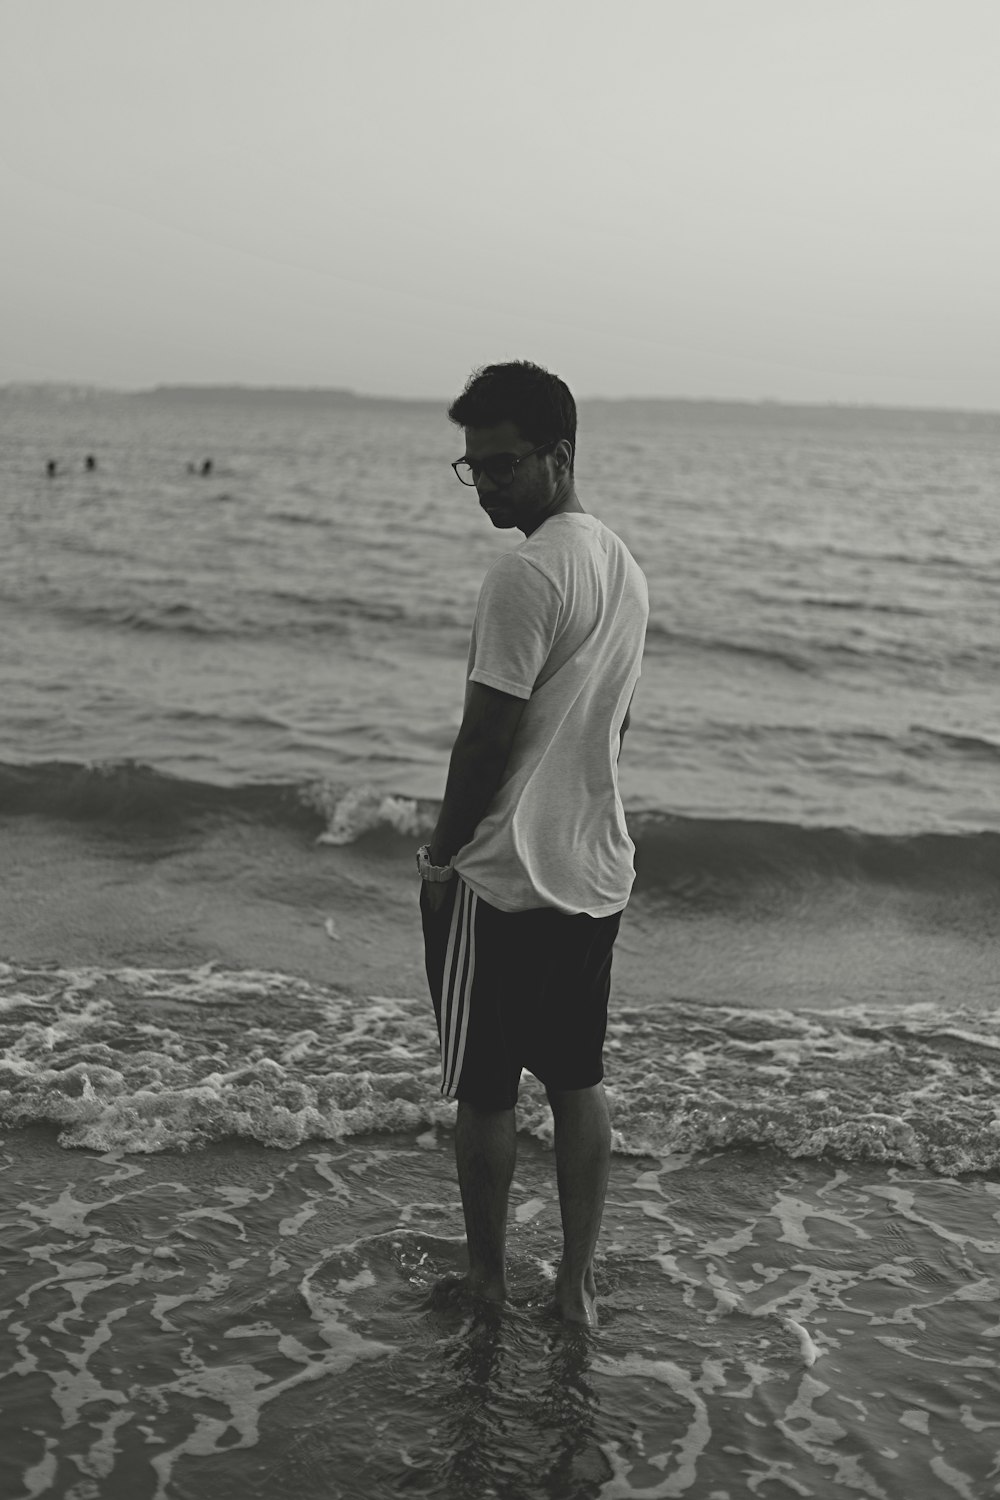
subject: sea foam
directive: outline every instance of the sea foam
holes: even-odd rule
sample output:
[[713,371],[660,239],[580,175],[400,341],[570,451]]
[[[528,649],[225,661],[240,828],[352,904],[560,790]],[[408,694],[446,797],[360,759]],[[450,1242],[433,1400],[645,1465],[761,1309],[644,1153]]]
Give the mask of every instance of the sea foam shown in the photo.
[[[335,994],[296,976],[257,970],[36,968],[6,964],[0,968],[0,1124],[57,1124],[63,1145],[145,1152],[192,1147],[235,1136],[286,1149],[309,1140],[339,1140],[373,1131],[421,1132],[451,1125],[455,1109],[440,1095],[438,1047],[430,1005],[421,997]],[[830,1157],[921,1165],[946,1173],[987,1171],[1000,1164],[1000,1018],[921,1004],[889,1010],[849,1005],[828,1013],[748,1010],[666,998],[657,1007],[616,1006],[608,1030],[604,1062],[617,1153],[683,1157],[738,1146],[770,1147],[790,1157]],[[519,1103],[519,1126],[550,1144],[552,1118],[541,1085],[525,1073]]]

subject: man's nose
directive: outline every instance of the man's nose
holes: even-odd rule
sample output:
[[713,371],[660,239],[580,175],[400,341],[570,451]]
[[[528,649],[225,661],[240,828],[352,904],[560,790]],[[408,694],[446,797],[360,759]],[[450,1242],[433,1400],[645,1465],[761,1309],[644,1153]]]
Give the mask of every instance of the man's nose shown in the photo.
[[481,497],[484,493],[489,494],[495,491],[497,487],[486,471],[482,469],[476,479],[476,486]]

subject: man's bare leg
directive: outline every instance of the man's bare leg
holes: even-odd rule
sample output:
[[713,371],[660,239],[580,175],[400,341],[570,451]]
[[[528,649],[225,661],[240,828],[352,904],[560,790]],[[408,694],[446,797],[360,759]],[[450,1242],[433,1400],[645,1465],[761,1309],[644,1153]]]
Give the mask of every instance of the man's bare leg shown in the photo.
[[557,1176],[564,1241],[563,1255],[556,1279],[555,1307],[566,1320],[597,1326],[593,1257],[601,1225],[610,1166],[611,1129],[603,1083],[590,1088],[563,1091],[547,1090],[554,1118]]
[[516,1160],[515,1110],[487,1111],[465,1102],[459,1101],[455,1135],[456,1160],[467,1234],[469,1265],[468,1287],[475,1294],[497,1301],[506,1301],[505,1242],[509,1192]]

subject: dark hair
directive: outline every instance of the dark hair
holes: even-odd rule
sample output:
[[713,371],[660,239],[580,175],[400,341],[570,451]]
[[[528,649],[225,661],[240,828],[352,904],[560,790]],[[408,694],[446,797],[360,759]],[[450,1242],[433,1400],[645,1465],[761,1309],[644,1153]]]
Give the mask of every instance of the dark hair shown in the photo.
[[510,420],[525,439],[537,445],[566,438],[571,445],[570,473],[575,460],[577,416],[576,405],[570,390],[559,377],[529,361],[516,361],[507,363],[488,365],[473,372],[462,393],[449,409],[448,416],[456,425],[472,428],[491,427]]

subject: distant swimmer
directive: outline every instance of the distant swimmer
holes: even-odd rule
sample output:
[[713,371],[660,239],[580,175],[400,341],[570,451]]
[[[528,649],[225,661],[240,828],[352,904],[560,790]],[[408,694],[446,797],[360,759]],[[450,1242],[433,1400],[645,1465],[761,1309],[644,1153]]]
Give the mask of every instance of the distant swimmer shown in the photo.
[[85,469],[88,471],[94,471],[97,466],[97,461],[94,455],[88,454],[85,460]]
[[57,462],[52,459],[47,461],[46,469],[48,477],[54,477],[57,472]]
[[201,469],[201,474],[206,477],[212,473],[213,466],[213,462],[211,458],[206,458],[202,464]]

